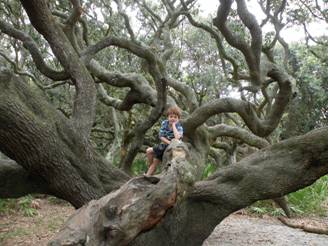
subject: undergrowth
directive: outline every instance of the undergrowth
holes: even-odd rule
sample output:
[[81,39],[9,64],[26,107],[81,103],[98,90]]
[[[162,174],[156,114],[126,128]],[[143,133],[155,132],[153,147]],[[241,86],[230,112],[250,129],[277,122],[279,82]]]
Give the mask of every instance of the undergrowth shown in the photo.
[[32,195],[28,195],[17,199],[0,199],[0,215],[3,214],[8,214],[16,212],[21,212],[23,216],[26,216],[31,217],[37,215],[37,211],[36,209],[32,207],[33,196]]
[[[288,194],[287,198],[289,207],[294,214],[303,215],[309,215],[328,216],[328,175],[326,175],[317,180],[314,184],[298,191]],[[13,213],[18,211],[24,216],[29,216],[29,217],[37,215],[37,210],[32,205],[33,197],[31,194],[18,199],[0,199],[0,215]],[[285,215],[281,208],[276,207],[272,200],[265,200],[263,201],[258,201],[246,209],[250,213],[262,215],[267,214],[274,216]],[[143,174],[148,168],[146,161],[143,159],[137,159],[132,166],[132,170],[135,175]],[[215,172],[217,167],[213,164],[209,163],[203,172],[203,180]],[[65,202],[53,197],[53,203],[58,203]]]
[[[292,213],[300,215],[309,215],[328,216],[328,175],[326,175],[317,180],[314,184],[305,188],[289,194],[287,196],[288,204],[292,212]],[[272,200],[266,200],[262,201],[258,201],[253,204],[245,210],[251,213],[260,215],[267,214],[274,216],[279,216],[284,215],[284,211],[280,208],[276,207]],[[205,179],[211,175],[216,171],[217,167],[216,164],[208,163],[202,174],[202,178]]]
[[[289,206],[291,210],[294,214],[303,215],[309,215],[328,216],[328,175],[326,175],[317,180],[314,184],[305,188],[289,194],[287,196]],[[266,200],[264,201],[258,201],[246,209],[251,213],[260,214],[269,214],[274,216],[285,215],[281,208],[276,207],[271,200]]]

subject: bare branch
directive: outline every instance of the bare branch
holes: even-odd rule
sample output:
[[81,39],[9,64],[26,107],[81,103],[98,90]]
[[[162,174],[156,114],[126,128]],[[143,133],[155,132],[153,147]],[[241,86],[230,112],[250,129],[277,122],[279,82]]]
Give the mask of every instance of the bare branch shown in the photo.
[[[61,18],[64,19],[64,23],[67,25],[63,27],[64,32],[65,32],[67,37],[69,38],[71,43],[74,47],[76,51],[80,52],[81,50],[84,46],[82,41],[82,39],[85,43],[87,47],[89,45],[88,32],[88,27],[87,23],[85,19],[81,18],[81,15],[77,20],[80,24],[81,22],[82,30],[82,35],[78,36],[77,34],[76,36],[76,32],[80,31],[80,28],[76,25],[76,22],[70,24],[66,22],[68,22],[69,16],[62,12],[57,10],[52,10],[52,14]],[[82,7],[81,6],[81,11],[83,11]],[[78,10],[77,10],[75,11],[80,11]]]
[[49,67],[45,62],[43,58],[41,53],[38,48],[38,45],[30,36],[23,32],[4,22],[0,20],[0,28],[3,33],[5,33],[10,36],[23,42],[24,47],[29,51],[36,66],[41,73],[47,77],[51,79],[56,81],[60,80],[64,80],[69,78],[69,76],[66,72],[62,71],[56,71]]
[[123,12],[122,6],[122,2],[118,0],[114,0],[118,7],[118,11],[121,16],[123,17],[125,25],[130,36],[131,40],[135,40],[135,36],[132,28],[130,24],[129,18],[127,14]]
[[[235,80],[239,79],[238,73],[238,69],[239,67],[235,59],[228,55],[223,46],[221,37],[220,36],[218,32],[209,26],[202,23],[197,22],[192,16],[189,12],[185,11],[185,13],[189,21],[192,25],[205,31],[209,33],[210,34],[212,38],[214,38],[220,54],[223,58],[229,61],[233,67],[233,77]],[[183,5],[184,9],[185,10],[187,10],[187,6],[183,0],[181,0],[181,4]],[[226,67],[224,62],[222,62],[222,64],[226,75],[227,77],[228,73],[226,70]]]
[[29,174],[22,166],[18,165],[15,161],[11,160],[0,160],[0,198],[17,198],[28,194],[35,193],[49,193],[46,183],[40,178]]
[[67,20],[66,19],[66,24],[70,26],[74,26],[79,20],[81,15],[83,12],[83,8],[82,8],[80,0],[70,0],[71,3],[73,7],[73,10],[71,14]]
[[241,140],[248,145],[256,147],[260,149],[269,146],[269,142],[266,140],[257,136],[246,130],[239,127],[234,127],[227,125],[223,124],[219,124],[219,125],[208,127],[208,130],[212,139],[216,139],[217,137],[224,136],[230,137]]
[[[160,16],[153,12],[151,8],[149,7],[145,1],[146,0],[142,0],[142,4],[141,6],[155,19],[160,23],[164,23],[163,22]],[[140,5],[139,1],[140,0],[137,1]]]
[[289,47],[285,40],[281,37],[280,33],[283,28],[284,28],[285,24],[282,23],[282,17],[277,16],[282,14],[285,9],[287,2],[286,0],[283,0],[280,5],[274,12],[272,15],[270,12],[271,8],[270,7],[270,2],[267,2],[267,6],[265,7],[264,7],[262,2],[260,2],[260,5],[262,9],[266,14],[267,15],[267,19],[271,21],[271,22],[274,26],[275,30],[275,36],[271,43],[266,45],[262,50],[267,56],[271,62],[275,62],[273,60],[273,56],[272,51],[277,41],[283,46],[285,55],[284,58],[284,65],[287,69],[288,67]]
[[127,40],[123,38],[111,37],[106,37],[98,42],[98,43],[89,46],[82,54],[82,55],[86,61],[90,60],[94,55],[103,49],[108,47],[110,46],[114,46],[126,49],[130,51],[134,54],[141,58],[147,59],[146,60],[151,63],[155,63],[158,62],[155,55],[151,52],[150,48],[137,43],[132,41]]
[[226,152],[230,152],[232,151],[232,147],[230,146],[231,145],[225,142],[215,142],[212,146],[218,149],[222,149]]
[[139,103],[144,103],[155,107],[156,99],[156,91],[151,87],[146,79],[142,75],[134,73],[126,73],[126,74],[115,72],[110,72],[104,68],[95,60],[91,60],[88,66],[89,71],[95,76],[102,81],[113,86],[120,87],[130,87],[131,89],[123,101],[117,100],[118,99],[110,100],[106,100],[108,104],[120,110],[130,110],[134,104]]
[[188,106],[190,112],[193,112],[198,106],[197,98],[196,97],[195,93],[189,86],[184,83],[177,81],[171,78],[169,78],[168,81],[168,85],[175,89],[177,91],[181,93],[186,99]]
[[[328,127],[315,130],[305,135],[284,141],[253,154],[243,159],[234,166],[221,169],[206,181],[200,181],[195,184],[195,189],[190,198],[219,204],[221,208],[226,208],[235,211],[252,203],[257,200],[279,197],[302,188],[311,184],[320,177],[328,173]],[[244,199],[239,199],[242,195]],[[250,193],[245,192],[252,190]]]
[[234,35],[228,28],[226,24],[227,20],[231,7],[233,0],[221,0],[220,3],[221,3],[217,11],[217,16],[213,20],[214,25],[219,29],[229,44],[242,52],[245,58],[253,84],[258,87],[263,82],[260,71],[260,54],[258,50],[262,44],[261,35],[258,25],[250,13],[248,12],[246,7],[242,10],[244,1],[238,1],[239,10],[239,14],[242,20],[247,24],[248,28],[251,28],[252,40],[251,48],[240,36]]
[[249,30],[252,38],[251,45],[252,54],[253,54],[256,67],[257,70],[260,70],[260,58],[262,46],[262,33],[261,29],[256,20],[255,16],[248,11],[246,4],[244,0],[237,0],[237,11],[242,21]]
[[325,222],[325,224],[315,226],[310,224],[304,224],[307,222],[301,221],[294,221],[290,219],[287,219],[282,217],[278,217],[279,220],[284,224],[292,228],[301,229],[306,232],[314,233],[319,234],[323,234],[328,235],[328,226]]
[[30,72],[25,72],[20,70],[17,63],[7,56],[4,51],[0,50],[0,56],[1,56],[8,62],[9,62],[14,69],[14,72],[17,74],[30,77],[37,86],[40,86],[37,81],[33,74],[29,73]]
[[272,109],[266,119],[260,119],[257,115],[255,108],[255,106],[248,102],[232,98],[225,98],[216,100],[203,105],[194,111],[184,122],[184,128],[188,131],[193,132],[199,126],[204,123],[207,119],[213,115],[222,113],[235,112],[239,114],[243,119],[250,130],[255,134],[262,137],[269,135],[277,126],[288,103],[291,95],[291,84],[288,76],[278,69],[274,68],[267,74],[278,82],[280,90],[275,99]]
[[129,133],[133,138],[129,149],[127,154],[122,162],[124,170],[130,172],[131,168],[132,162],[139,150],[142,145],[145,134],[147,130],[153,126],[160,117],[165,109],[167,97],[167,81],[165,78],[161,78],[159,81],[155,80],[156,84],[157,98],[156,106],[152,109],[147,119],[144,120],[138,123],[134,129]]
[[111,106],[117,109],[120,109],[122,104],[122,100],[117,99],[109,96],[106,91],[102,84],[98,84],[97,87],[98,91],[100,95],[100,100],[105,104],[109,106]]
[[27,13],[32,24],[37,30],[41,34],[45,37],[51,47],[53,52],[71,78],[76,88],[76,92],[74,100],[73,111],[73,118],[74,124],[78,132],[86,137],[90,134],[95,115],[96,89],[93,79],[89,73],[78,55],[62,30],[55,21],[51,13],[45,0],[38,1],[34,0],[30,1],[21,1],[23,6]]

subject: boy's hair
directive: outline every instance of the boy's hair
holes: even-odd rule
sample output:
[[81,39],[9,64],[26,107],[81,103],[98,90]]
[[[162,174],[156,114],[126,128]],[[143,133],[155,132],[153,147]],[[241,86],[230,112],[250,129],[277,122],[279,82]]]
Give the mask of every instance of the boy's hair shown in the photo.
[[167,115],[168,116],[172,114],[173,114],[175,115],[179,117],[177,118],[181,118],[181,111],[179,107],[176,106],[172,106],[168,108],[166,113]]

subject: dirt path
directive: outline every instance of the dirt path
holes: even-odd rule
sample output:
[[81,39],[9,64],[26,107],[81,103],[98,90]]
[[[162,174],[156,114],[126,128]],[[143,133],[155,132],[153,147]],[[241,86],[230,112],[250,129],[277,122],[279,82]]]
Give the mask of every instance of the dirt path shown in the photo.
[[[263,246],[271,245],[284,246],[328,246],[328,236],[306,233],[297,229],[293,229],[281,224],[276,218],[268,217],[264,219],[242,215],[231,215],[218,226],[215,229],[211,236],[204,242],[203,246],[252,246],[256,245]],[[49,240],[62,226],[62,225],[74,211],[72,207],[66,203],[55,201],[52,199],[37,199],[38,205],[37,215],[32,217],[25,217],[19,212],[15,212],[8,215],[0,215],[0,246],[45,246]],[[328,217],[327,219],[327,227],[328,225]]]
[[[322,235],[310,233],[307,233],[299,229],[290,228],[284,225],[279,220],[270,217],[264,219],[251,217],[243,215],[232,215],[227,218],[219,225],[215,229],[208,239],[204,242],[203,246],[263,246],[273,245],[278,246],[328,246],[328,235]],[[326,220],[328,227],[328,218]]]

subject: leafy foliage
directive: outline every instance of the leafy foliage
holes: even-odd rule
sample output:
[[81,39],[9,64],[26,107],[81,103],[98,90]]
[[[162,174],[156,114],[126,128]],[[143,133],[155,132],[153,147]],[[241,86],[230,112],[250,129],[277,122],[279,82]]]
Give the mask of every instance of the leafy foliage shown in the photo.
[[312,185],[296,192],[289,194],[288,197],[292,209],[299,213],[303,213],[308,214],[313,213],[321,215],[327,215],[328,189],[328,174],[317,181]]
[[0,199],[0,214],[9,214],[13,212],[17,211],[21,212],[23,216],[32,217],[38,214],[36,209],[32,207],[33,196],[29,195],[28,195],[18,199]]
[[[327,216],[328,196],[328,174],[320,179],[310,186],[300,190],[292,193],[288,195],[288,199],[291,210],[296,214],[301,215],[312,215]],[[283,215],[283,211],[281,209],[274,206],[272,201],[267,200],[263,201],[259,201],[255,203],[247,209],[251,213],[260,214],[269,214],[273,216],[278,216]]]
[[132,166],[132,170],[133,174],[138,175],[142,174],[146,172],[148,168],[148,166],[145,160],[143,159],[136,159],[133,164]]
[[294,46],[292,49],[290,62],[293,68],[294,74],[296,80],[297,94],[291,103],[286,121],[283,121],[283,138],[287,138],[293,136],[303,134],[316,128],[328,125],[328,93],[327,80],[328,82],[327,64],[323,63],[308,50],[306,46],[300,44]]

